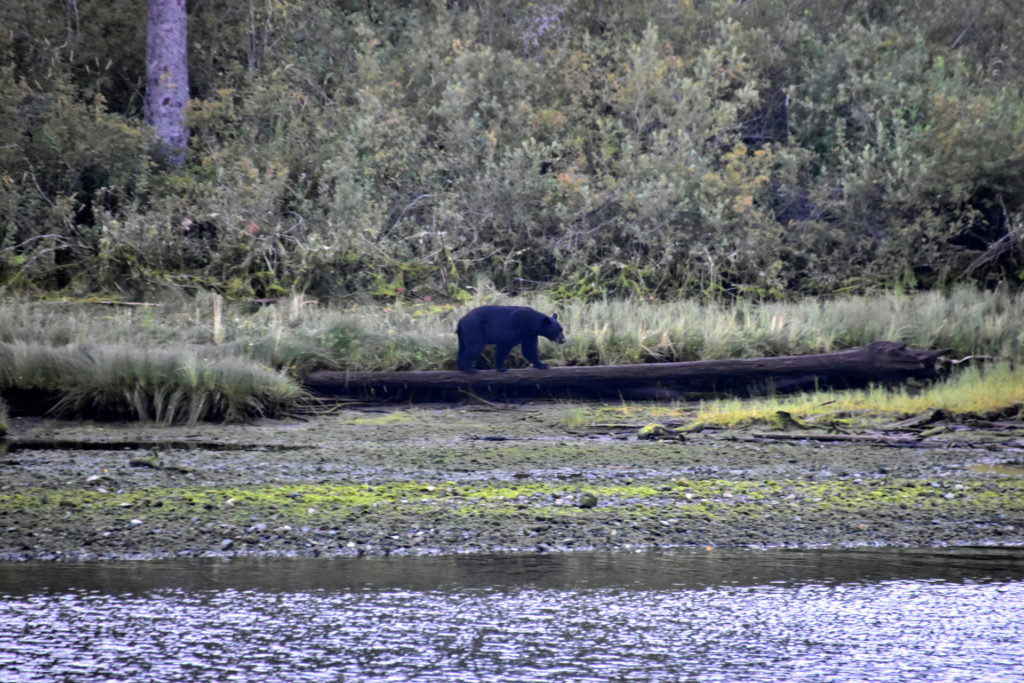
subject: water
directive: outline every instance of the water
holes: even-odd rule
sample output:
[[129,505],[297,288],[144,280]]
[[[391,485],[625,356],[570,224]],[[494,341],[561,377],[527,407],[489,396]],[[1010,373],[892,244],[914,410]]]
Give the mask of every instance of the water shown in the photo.
[[902,551],[705,551],[331,560],[195,561],[100,564],[0,564],[0,681],[153,681],[567,681],[632,680],[669,681],[1024,681],[1024,548]]

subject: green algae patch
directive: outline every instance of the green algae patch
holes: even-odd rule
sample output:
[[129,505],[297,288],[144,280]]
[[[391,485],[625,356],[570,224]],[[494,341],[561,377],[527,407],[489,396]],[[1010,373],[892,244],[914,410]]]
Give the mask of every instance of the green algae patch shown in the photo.
[[[799,510],[806,514],[851,514],[914,510],[947,511],[1000,511],[1006,514],[1024,514],[1024,478],[1006,478],[937,483],[933,481],[897,480],[858,482],[839,480],[820,482],[790,481],[738,481],[715,479],[669,483],[659,486],[647,484],[619,484],[505,483],[401,482],[382,484],[328,484],[217,488],[152,488],[115,493],[95,490],[34,489],[0,494],[0,516],[25,511],[110,515],[116,518],[144,513],[154,517],[217,512],[220,517],[247,519],[262,516],[293,519],[370,514],[381,517],[435,512],[462,515],[503,517],[510,512],[552,513],[585,517],[594,509],[636,517],[663,515],[667,512],[691,515],[741,514],[754,516],[770,510]],[[576,497],[585,492],[597,499],[594,505],[578,507]]]
[[[543,551],[578,548],[624,549],[689,546],[817,547],[1024,544],[1024,477],[1017,476],[1017,452],[967,444],[909,449],[876,445],[742,440],[714,432],[690,432],[683,441],[640,441],[618,421],[603,434],[567,435],[555,409],[530,406],[498,409],[408,409],[383,413],[354,411],[302,421],[212,428],[124,427],[12,421],[17,438],[83,437],[114,442],[108,448],[23,450],[0,457],[0,559],[109,560],[203,554],[329,555]],[[122,447],[126,432],[136,443],[154,438],[170,445],[200,439],[272,446],[235,449]],[[646,421],[668,421],[651,413]]]
[[411,422],[416,422],[419,418],[417,413],[408,411],[394,410],[375,415],[368,416],[364,413],[353,411],[349,411],[339,416],[338,420],[339,424],[348,425],[371,426],[388,425],[396,423]]
[[390,505],[395,506],[413,502],[420,496],[429,495],[429,486],[412,483],[397,483],[384,485],[298,485],[240,488],[190,488],[178,489],[162,488],[144,489],[115,493],[92,490],[60,490],[40,489],[0,494],[0,516],[19,511],[74,511],[78,514],[120,517],[145,513],[151,518],[213,513],[222,518],[245,518],[262,515],[286,518],[303,518],[318,513],[347,513],[375,506]]

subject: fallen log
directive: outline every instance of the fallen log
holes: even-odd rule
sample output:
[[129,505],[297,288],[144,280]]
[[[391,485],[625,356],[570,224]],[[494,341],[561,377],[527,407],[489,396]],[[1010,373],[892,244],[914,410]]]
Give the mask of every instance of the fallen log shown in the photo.
[[469,373],[457,371],[369,372],[321,371],[310,373],[304,385],[316,397],[367,401],[404,402],[427,401],[554,399],[589,400],[680,400],[720,396],[745,396],[813,390],[817,388],[862,388],[873,384],[894,385],[913,379],[931,380],[940,376],[935,361],[949,350],[914,350],[901,343],[883,341],[841,352],[778,357],[604,366],[589,366],[515,369],[502,373],[492,370]]

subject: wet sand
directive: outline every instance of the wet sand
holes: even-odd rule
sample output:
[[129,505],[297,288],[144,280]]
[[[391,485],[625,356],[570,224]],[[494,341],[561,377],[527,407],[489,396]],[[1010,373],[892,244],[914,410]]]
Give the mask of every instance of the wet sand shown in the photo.
[[465,406],[343,411],[306,420],[267,421],[256,424],[167,427],[12,419],[11,444],[0,456],[0,560],[111,560],[217,556],[358,556],[698,547],[816,548],[1024,545],[1024,432],[992,434],[976,430],[928,439],[927,447],[760,439],[745,431],[700,432],[680,441],[639,440],[635,428],[571,428],[566,416],[579,407],[551,404],[487,408]]

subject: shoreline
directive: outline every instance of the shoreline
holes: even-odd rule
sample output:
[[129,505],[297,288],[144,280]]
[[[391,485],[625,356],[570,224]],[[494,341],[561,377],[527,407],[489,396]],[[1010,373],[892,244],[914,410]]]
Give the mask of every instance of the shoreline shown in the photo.
[[[703,548],[892,548],[1024,545],[1024,451],[1017,442],[981,431],[965,438],[936,439],[934,447],[757,439],[741,430],[687,435],[684,441],[640,441],[633,433],[606,434],[566,427],[561,415],[571,407],[557,404],[483,409],[469,406],[349,410],[304,421],[265,421],[250,425],[157,426],[12,419],[10,437],[36,444],[0,454],[0,561],[114,561],[201,557],[347,557]],[[41,443],[61,440],[64,450],[47,450]]]

